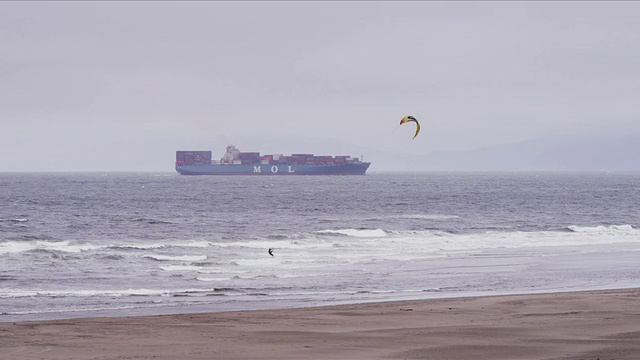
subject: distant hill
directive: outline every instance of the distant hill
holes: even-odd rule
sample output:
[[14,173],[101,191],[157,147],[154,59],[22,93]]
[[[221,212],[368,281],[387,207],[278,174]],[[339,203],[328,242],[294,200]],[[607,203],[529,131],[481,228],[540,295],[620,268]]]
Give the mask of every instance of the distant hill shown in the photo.
[[415,170],[464,171],[640,171],[640,134],[614,137],[559,137],[547,138],[463,151],[443,151],[431,153],[420,158],[413,166]]

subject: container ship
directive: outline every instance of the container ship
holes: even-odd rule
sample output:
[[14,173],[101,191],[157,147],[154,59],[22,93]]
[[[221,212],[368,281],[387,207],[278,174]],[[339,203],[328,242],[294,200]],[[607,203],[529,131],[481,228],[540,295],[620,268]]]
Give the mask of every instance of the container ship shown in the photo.
[[228,145],[223,157],[219,160],[212,160],[212,151],[176,151],[176,160],[175,167],[177,172],[183,175],[364,175],[370,164],[359,159],[349,156],[317,156],[313,154],[271,155],[262,155],[258,152],[240,152],[234,145]]

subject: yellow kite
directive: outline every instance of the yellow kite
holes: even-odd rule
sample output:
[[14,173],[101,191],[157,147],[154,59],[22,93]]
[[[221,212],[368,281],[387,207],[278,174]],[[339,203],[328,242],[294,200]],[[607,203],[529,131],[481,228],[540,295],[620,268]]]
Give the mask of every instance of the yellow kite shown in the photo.
[[400,121],[400,125],[411,121],[416,123],[416,131],[413,137],[414,140],[420,131],[420,125],[417,120],[417,119],[412,116],[406,116]]

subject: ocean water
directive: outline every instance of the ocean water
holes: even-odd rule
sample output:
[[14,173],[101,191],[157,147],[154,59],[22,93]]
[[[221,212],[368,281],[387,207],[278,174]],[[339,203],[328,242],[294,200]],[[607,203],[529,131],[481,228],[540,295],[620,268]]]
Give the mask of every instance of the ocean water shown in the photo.
[[0,321],[12,321],[97,316],[139,315],[278,308],[407,299],[640,287],[640,174],[600,173],[370,173],[364,176],[248,177],[182,176],[171,173],[6,173],[0,175]]

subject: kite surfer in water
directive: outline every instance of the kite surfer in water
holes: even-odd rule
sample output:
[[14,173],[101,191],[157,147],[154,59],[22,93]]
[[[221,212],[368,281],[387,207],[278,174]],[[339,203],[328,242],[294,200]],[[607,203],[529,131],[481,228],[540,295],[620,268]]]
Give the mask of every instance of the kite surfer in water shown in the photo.
[[269,255],[274,256],[273,253],[273,248],[269,248],[268,251]]

